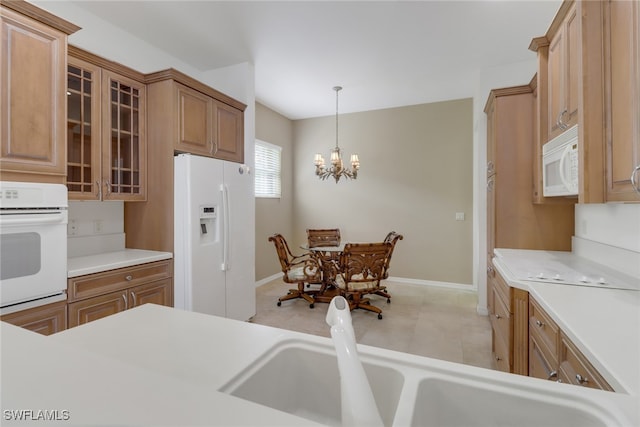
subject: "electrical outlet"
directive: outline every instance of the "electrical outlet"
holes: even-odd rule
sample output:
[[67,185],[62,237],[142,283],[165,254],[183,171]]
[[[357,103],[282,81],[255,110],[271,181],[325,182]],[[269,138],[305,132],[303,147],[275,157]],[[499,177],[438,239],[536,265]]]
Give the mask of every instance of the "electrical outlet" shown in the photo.
[[465,220],[465,216],[464,212],[456,212],[455,217],[456,221],[463,221]]
[[103,229],[103,221],[101,220],[95,220],[93,221],[94,229],[94,233],[97,234],[102,233]]
[[68,223],[68,235],[73,236],[77,234],[77,224],[75,219],[70,219]]

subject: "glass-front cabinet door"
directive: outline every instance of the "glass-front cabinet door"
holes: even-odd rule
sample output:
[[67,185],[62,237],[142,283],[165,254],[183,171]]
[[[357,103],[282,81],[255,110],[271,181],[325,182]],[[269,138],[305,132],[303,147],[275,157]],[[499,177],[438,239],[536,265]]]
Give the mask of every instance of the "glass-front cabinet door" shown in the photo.
[[103,199],[134,200],[144,200],[146,196],[146,98],[145,85],[103,69],[102,74],[102,96],[103,138],[102,153]]
[[70,199],[81,200],[101,199],[100,153],[101,149],[100,120],[100,68],[94,65],[70,56],[68,60],[67,85],[67,185]]

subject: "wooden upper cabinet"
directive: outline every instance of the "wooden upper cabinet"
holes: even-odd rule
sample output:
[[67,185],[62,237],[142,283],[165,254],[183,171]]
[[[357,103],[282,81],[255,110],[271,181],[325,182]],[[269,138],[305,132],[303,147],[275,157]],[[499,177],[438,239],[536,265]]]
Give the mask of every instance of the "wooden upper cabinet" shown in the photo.
[[[604,41],[605,98],[606,178],[606,201],[640,201],[640,35],[640,6],[638,2],[626,1],[608,1],[603,4],[604,9]],[[632,173],[636,187],[632,187]]]
[[214,157],[225,160],[241,163],[244,161],[244,126],[243,111],[219,101],[216,104],[216,144],[216,148],[214,151]]
[[70,200],[109,200],[142,201],[146,199],[147,182],[146,169],[147,165],[146,118],[146,86],[143,82],[143,75],[118,64],[109,61],[70,45],[67,72],[67,175],[66,180]]
[[101,169],[101,124],[100,103],[101,69],[96,65],[70,56],[68,60],[67,87],[67,174],[66,181],[70,200],[100,200],[102,184]]
[[146,88],[144,84],[107,70],[102,71],[102,130],[103,134],[102,155],[102,174],[106,193],[102,197],[106,200],[145,200],[146,192]]
[[0,157],[1,179],[40,182],[64,182],[65,171],[66,69],[67,35],[77,31],[77,27],[25,2],[9,2],[3,1],[0,6],[1,48],[0,90],[2,94],[0,132],[1,136]]
[[162,127],[167,136],[172,138],[171,143],[175,151],[196,154],[240,163],[244,162],[244,115],[245,105],[229,97],[174,69],[169,69],[147,75],[146,80],[149,86],[150,103],[162,102],[163,108],[152,105],[149,121],[155,127]]
[[550,140],[578,122],[578,96],[580,63],[579,48],[579,29],[580,21],[576,13],[576,6],[573,4],[558,28],[557,33],[551,38],[548,49],[548,115],[547,119],[548,127],[545,139]]
[[187,152],[209,156],[213,155],[214,149],[214,137],[217,133],[214,117],[215,106],[212,98],[188,87],[175,82],[175,92],[177,97],[178,133],[176,137],[175,150],[182,152]]

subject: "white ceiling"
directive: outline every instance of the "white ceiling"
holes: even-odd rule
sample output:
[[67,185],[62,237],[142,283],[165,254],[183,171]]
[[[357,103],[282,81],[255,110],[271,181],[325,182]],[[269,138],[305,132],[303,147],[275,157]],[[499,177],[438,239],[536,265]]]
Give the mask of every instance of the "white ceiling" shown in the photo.
[[341,85],[344,89],[340,94],[340,113],[362,111],[471,97],[481,69],[535,59],[535,54],[527,49],[532,38],[543,35],[561,4],[561,0],[445,1],[106,1],[79,0],[76,4],[202,71],[248,62],[255,64],[255,84],[256,100],[292,119],[335,114],[335,93],[331,87]]

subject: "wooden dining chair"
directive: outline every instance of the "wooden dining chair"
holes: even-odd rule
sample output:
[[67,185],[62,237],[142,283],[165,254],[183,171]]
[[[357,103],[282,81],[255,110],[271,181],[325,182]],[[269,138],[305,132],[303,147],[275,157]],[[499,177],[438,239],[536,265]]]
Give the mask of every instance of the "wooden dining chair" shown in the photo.
[[[391,245],[385,264],[384,273],[382,279],[386,279],[390,276],[388,275],[389,270],[391,258],[396,244],[398,240],[403,240],[403,235],[399,234],[394,231],[390,231],[386,236],[384,240],[385,243],[390,243]],[[386,285],[381,285],[379,290],[378,290],[373,293],[387,298],[387,303],[391,303],[391,295],[387,291]]]
[[278,299],[277,305],[281,306],[282,301],[298,298],[301,298],[310,303],[309,307],[314,309],[314,300],[313,295],[319,291],[313,290],[305,290],[303,285],[312,283],[315,284],[322,284],[322,275],[320,266],[316,259],[308,252],[298,255],[293,255],[284,237],[280,234],[275,234],[267,239],[274,243],[283,274],[283,282],[297,284],[297,289],[289,289],[288,293]]
[[382,319],[381,309],[371,304],[369,298],[364,298],[365,295],[376,293],[380,289],[380,281],[383,279],[387,257],[391,248],[391,243],[385,242],[377,243],[347,243],[340,257],[339,266],[339,272],[336,277],[336,284],[342,291],[350,305],[351,310],[358,308],[378,313],[378,318]]
[[308,244],[309,247],[338,246],[339,246],[341,241],[340,230],[339,228],[334,228],[330,229],[306,229],[307,234]]

